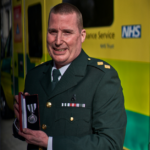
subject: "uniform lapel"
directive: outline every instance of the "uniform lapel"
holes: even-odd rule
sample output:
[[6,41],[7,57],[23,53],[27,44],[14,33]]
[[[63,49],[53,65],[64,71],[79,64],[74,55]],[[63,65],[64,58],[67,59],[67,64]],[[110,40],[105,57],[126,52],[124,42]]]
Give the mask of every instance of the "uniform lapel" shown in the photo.
[[50,94],[51,88],[51,84],[50,86],[51,80],[51,71],[53,64],[51,60],[50,63],[48,67],[47,67],[43,73],[43,77],[41,78],[40,83],[44,90],[47,96],[49,97],[51,93]]
[[[63,92],[76,85],[78,82],[79,81],[83,78],[86,72],[87,62],[88,61],[87,58],[88,56],[83,52],[85,51],[81,51],[80,55],[74,60],[64,74],[61,79],[57,84],[54,90],[50,93],[49,98],[49,99]],[[47,82],[45,78],[45,83]]]

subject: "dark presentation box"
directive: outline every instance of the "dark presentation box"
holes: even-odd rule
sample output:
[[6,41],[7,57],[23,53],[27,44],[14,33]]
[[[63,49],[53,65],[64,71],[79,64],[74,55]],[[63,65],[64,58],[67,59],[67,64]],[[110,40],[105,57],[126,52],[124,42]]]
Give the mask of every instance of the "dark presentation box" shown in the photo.
[[28,128],[34,130],[40,130],[40,125],[39,108],[38,96],[37,94],[33,95],[25,95],[27,96],[23,95],[20,91],[19,96],[19,113],[20,129],[22,132],[23,128]]

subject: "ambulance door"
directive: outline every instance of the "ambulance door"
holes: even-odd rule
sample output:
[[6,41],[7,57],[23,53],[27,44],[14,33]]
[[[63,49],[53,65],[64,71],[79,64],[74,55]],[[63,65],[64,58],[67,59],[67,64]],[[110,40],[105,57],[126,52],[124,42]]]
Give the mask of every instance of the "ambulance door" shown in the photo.
[[25,73],[25,67],[24,50],[24,13],[23,0],[12,0],[12,35],[13,55],[13,95],[17,95],[19,91],[22,91],[23,93],[24,87],[24,83]]
[[26,62],[26,70],[27,72],[31,69],[37,65],[46,61],[46,40],[45,23],[46,25],[45,16],[45,0],[25,0],[25,37],[25,44]]

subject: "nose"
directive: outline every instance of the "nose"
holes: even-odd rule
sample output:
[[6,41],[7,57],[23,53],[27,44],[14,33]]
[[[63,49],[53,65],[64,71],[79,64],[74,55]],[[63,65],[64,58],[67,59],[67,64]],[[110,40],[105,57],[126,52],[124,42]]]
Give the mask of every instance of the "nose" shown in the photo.
[[58,33],[56,37],[56,41],[55,44],[56,46],[60,46],[62,43],[62,37],[61,33]]

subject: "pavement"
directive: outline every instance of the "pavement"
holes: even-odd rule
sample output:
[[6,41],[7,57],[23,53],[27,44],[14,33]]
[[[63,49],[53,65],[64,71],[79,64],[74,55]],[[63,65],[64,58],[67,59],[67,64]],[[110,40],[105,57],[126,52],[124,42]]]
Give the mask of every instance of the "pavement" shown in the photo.
[[25,150],[27,149],[27,145],[26,142],[18,140],[19,139],[14,138],[12,134],[13,134],[12,130],[12,126],[14,119],[12,119],[2,120],[0,117],[0,150]]

